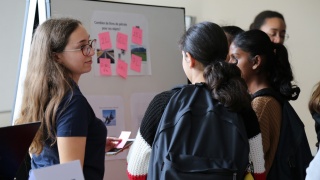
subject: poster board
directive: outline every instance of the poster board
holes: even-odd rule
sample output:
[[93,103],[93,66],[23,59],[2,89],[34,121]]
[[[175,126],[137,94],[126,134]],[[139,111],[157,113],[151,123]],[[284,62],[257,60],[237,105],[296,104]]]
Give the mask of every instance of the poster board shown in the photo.
[[[178,47],[178,42],[185,29],[185,12],[184,8],[167,7],[136,4],[120,3],[102,1],[62,0],[51,0],[51,17],[72,17],[80,20],[87,29],[91,37],[97,39],[98,49],[102,49],[100,42],[104,40],[103,37],[110,41],[111,45],[107,43],[103,44],[108,48],[113,50],[105,52],[97,52],[93,59],[93,68],[90,73],[82,75],[79,82],[80,89],[87,98],[94,110],[97,117],[101,119],[106,123],[108,130],[108,136],[118,137],[123,130],[132,132],[130,138],[135,138],[139,126],[145,111],[149,103],[155,94],[170,89],[178,84],[183,84],[188,83],[181,64],[182,59],[181,52]],[[111,178],[108,175],[112,174],[113,179],[126,179],[126,159],[127,151],[112,157],[106,157],[106,165],[105,179]],[[131,69],[132,57],[133,52],[131,47],[135,45],[139,45],[146,49],[144,60],[143,59],[140,72]],[[98,56],[102,54],[103,58],[110,59],[110,62],[114,61],[114,64],[109,64],[109,68],[105,70],[108,75],[102,75],[100,69],[100,60]],[[133,43],[133,28],[140,28],[142,31],[142,42]],[[126,76],[117,71],[117,63],[120,59],[127,64]],[[127,44],[122,50],[117,39],[120,33],[127,37]],[[115,119],[108,124],[107,118],[111,116]]]
[[[133,131],[132,138],[134,137],[146,107],[155,94],[169,89],[178,84],[182,84],[187,83],[187,79],[183,71],[181,64],[182,57],[178,46],[178,42],[185,29],[185,8],[168,7],[101,1],[67,0],[51,0],[50,5],[51,17],[72,17],[80,20],[88,31],[91,39],[97,39],[97,53],[93,58],[92,71],[81,76],[79,84],[81,90],[93,107],[97,117],[102,119],[105,118],[103,112],[115,110],[118,128],[108,127],[109,136],[118,136],[121,130],[129,130]],[[136,47],[144,49],[145,53],[142,56],[140,71],[136,70],[139,66],[131,68],[134,60],[132,56],[140,53],[133,52]],[[109,74],[101,73],[100,60],[101,58],[110,60],[109,68],[105,71],[111,71]],[[143,31],[140,35],[142,40],[133,40],[134,33],[134,29]],[[127,67],[126,72],[119,72],[119,58]],[[127,37],[126,41],[126,45],[121,47],[121,43],[118,39],[120,35]],[[109,37],[110,44],[100,44]]]

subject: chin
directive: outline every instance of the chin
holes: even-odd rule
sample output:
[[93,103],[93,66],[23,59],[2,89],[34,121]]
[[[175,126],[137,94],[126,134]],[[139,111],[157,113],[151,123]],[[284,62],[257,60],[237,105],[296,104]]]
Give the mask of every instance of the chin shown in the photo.
[[87,69],[82,73],[89,73],[90,72],[92,68],[91,67]]

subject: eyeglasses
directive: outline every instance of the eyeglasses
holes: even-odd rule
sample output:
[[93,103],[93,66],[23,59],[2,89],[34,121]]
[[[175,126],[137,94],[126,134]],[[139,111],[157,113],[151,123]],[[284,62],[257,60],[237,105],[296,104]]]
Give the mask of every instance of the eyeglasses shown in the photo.
[[94,40],[89,40],[89,44],[83,45],[78,49],[66,50],[62,51],[65,52],[70,52],[79,51],[81,50],[83,55],[86,56],[90,56],[91,52],[91,50],[95,50],[96,46],[96,39],[92,39]]
[[271,38],[276,38],[278,36],[280,39],[287,40],[289,39],[289,35],[285,33],[286,34],[276,33],[267,33],[267,35]]

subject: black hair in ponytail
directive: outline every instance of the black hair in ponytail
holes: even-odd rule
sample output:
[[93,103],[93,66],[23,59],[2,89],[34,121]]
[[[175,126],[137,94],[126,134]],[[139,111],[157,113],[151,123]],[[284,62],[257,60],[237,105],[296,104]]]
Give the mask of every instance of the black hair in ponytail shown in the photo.
[[249,53],[251,57],[258,55],[264,57],[260,69],[260,73],[265,73],[270,84],[273,89],[281,94],[284,99],[291,100],[295,100],[299,97],[300,89],[298,86],[291,84],[294,79],[291,67],[288,56],[288,52],[285,46],[281,44],[276,44],[271,41],[267,34],[260,30],[251,30],[244,32],[237,35],[232,43],[237,47],[238,47],[244,51]]
[[273,43],[275,59],[275,65],[273,66],[276,70],[272,75],[273,85],[272,83],[273,88],[277,90],[288,100],[296,100],[298,97],[300,93],[300,89],[298,86],[291,84],[294,79],[291,66],[289,61],[288,52],[284,45],[275,43]]
[[226,107],[233,111],[239,111],[243,108],[250,108],[250,96],[247,91],[247,86],[245,81],[241,77],[241,70],[234,64],[228,63],[224,61],[216,62],[207,66],[205,69],[204,74],[206,81],[207,86],[212,90],[212,97],[222,103]]
[[202,22],[190,27],[186,33],[181,38],[179,44],[182,51],[187,52],[195,59],[205,66],[204,73],[204,77],[206,80],[207,87],[211,90],[213,98],[217,100],[230,110],[237,111],[245,107],[250,107],[250,97],[247,91],[247,85],[241,77],[241,70],[235,65],[224,62],[228,53],[228,42],[225,34],[221,27],[214,23],[210,22]]

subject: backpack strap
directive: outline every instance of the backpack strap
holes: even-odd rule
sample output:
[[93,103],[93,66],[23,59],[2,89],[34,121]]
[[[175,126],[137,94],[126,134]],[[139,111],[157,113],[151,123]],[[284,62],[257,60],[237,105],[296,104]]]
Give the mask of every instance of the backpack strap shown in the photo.
[[269,88],[265,88],[263,89],[262,89],[258,91],[251,95],[252,99],[257,98],[255,97],[266,96],[271,96],[273,97],[279,102],[283,105],[283,104],[285,101],[281,96],[281,95],[273,90],[274,89]]
[[182,93],[182,89],[184,94],[182,95],[180,94],[179,96],[185,97],[189,99],[187,104],[184,104],[188,107],[190,107],[197,98],[197,96],[200,91],[200,89],[204,88],[208,88],[207,87],[205,83],[194,83],[196,84],[191,84],[179,85],[171,89],[176,91],[174,95],[170,98],[172,99],[176,96],[175,95],[179,94],[178,92]]
[[195,86],[193,85],[201,87],[206,87],[206,84],[202,82],[202,83],[188,84],[184,84],[178,85],[172,88],[172,90],[179,90],[185,87],[191,86]]

